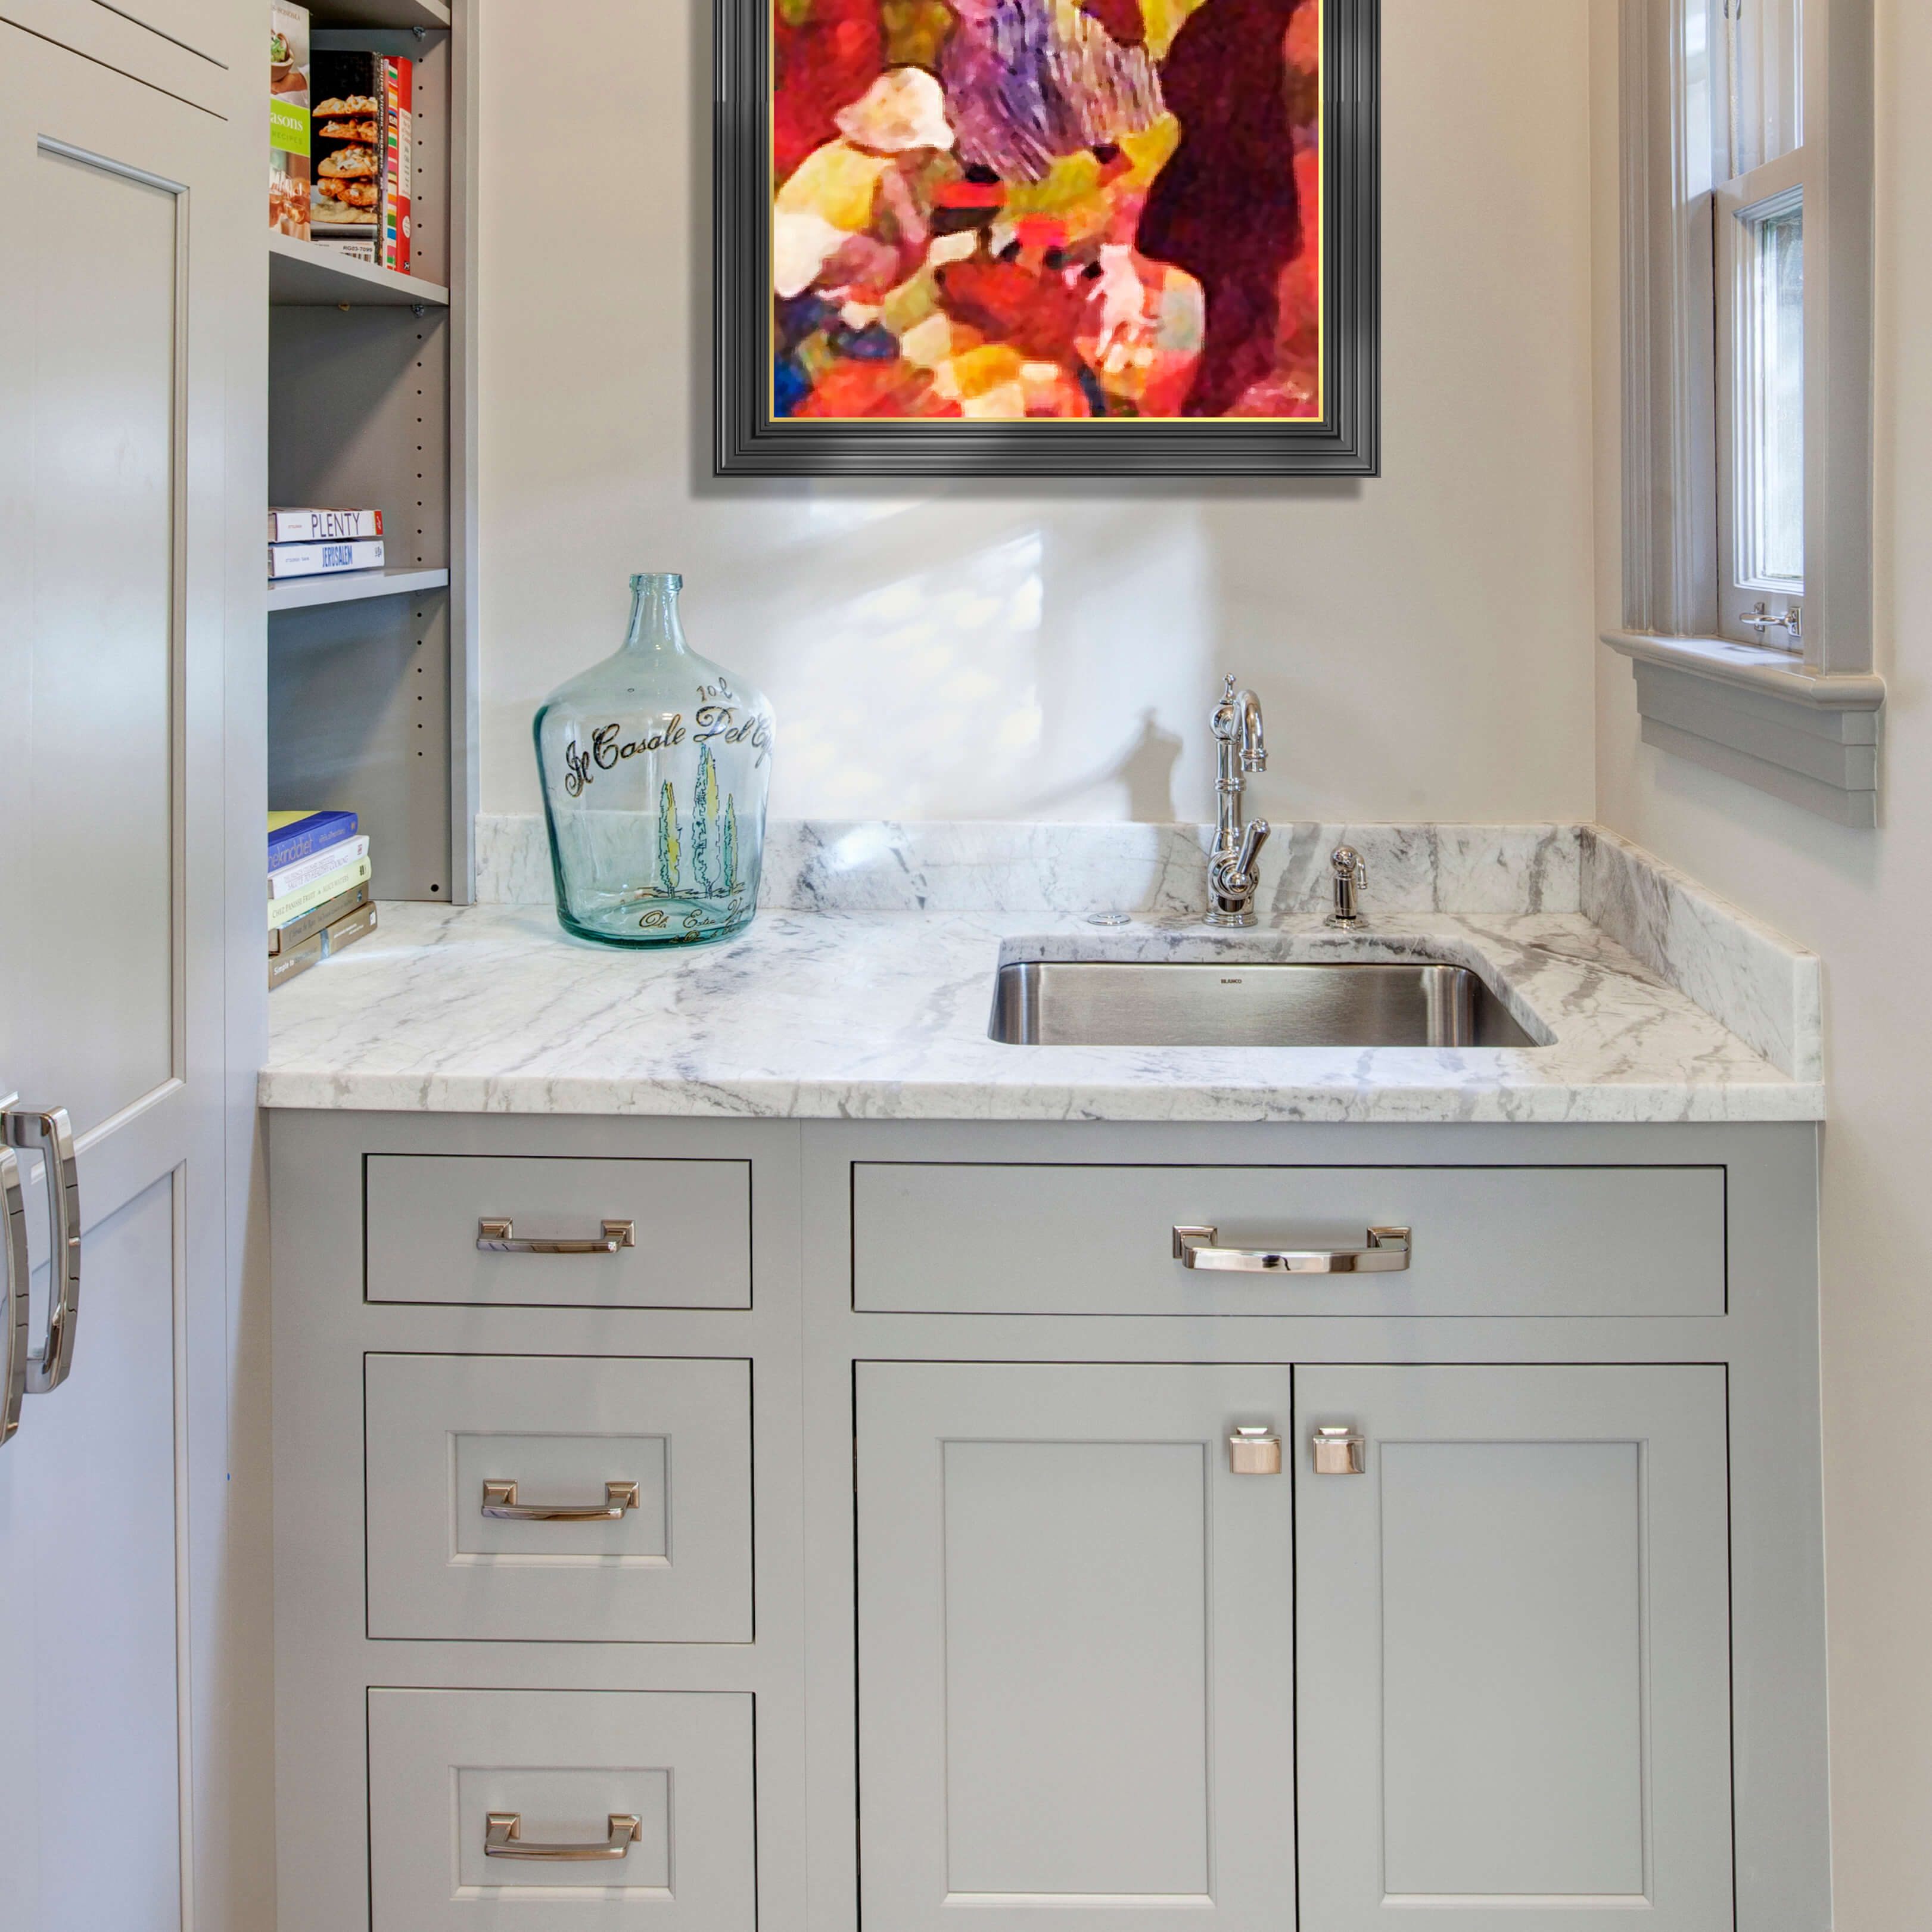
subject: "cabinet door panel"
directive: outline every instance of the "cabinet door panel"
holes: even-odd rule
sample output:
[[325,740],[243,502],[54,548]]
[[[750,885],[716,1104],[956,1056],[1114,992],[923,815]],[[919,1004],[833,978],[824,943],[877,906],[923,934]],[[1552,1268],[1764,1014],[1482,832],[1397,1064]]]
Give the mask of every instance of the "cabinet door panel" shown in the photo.
[[1232,1475],[1225,1439],[1238,1424],[1284,1421],[1290,1378],[1283,1367],[860,1364],[858,1366],[862,1894],[866,1919],[916,1932],[968,1906],[991,1932],[1024,1922],[1154,1932],[1170,1925],[1284,1928],[1292,1924],[1291,1484],[1282,1478]]
[[1310,1925],[1354,1932],[1425,1906],[1471,1929],[1574,1928],[1580,1912],[1648,1909],[1652,1925],[1690,1932],[1731,1922],[1726,1474],[1724,1372],[1720,1367],[1303,1368],[1296,1372],[1297,1435],[1344,1423],[1366,1438],[1363,1475],[1318,1474],[1305,1447],[1297,1457],[1301,1885]]

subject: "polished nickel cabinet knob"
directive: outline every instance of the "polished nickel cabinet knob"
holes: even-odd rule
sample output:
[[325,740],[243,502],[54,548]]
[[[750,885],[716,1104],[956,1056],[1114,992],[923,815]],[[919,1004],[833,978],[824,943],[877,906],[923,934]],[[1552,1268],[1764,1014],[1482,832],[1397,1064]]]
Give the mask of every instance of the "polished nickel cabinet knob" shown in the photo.
[[1228,1438],[1229,1466],[1232,1473],[1239,1475],[1274,1475],[1280,1474],[1282,1465],[1280,1438],[1265,1425],[1240,1426]]
[[1325,1426],[1316,1427],[1311,1438],[1313,1468],[1317,1475],[1360,1474],[1365,1472],[1365,1438],[1346,1426]]

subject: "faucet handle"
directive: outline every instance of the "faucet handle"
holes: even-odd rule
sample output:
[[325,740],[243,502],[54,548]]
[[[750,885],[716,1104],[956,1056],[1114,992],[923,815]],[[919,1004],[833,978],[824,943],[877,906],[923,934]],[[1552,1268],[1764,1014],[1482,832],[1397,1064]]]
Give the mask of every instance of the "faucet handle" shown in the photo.
[[1267,820],[1258,818],[1250,821],[1245,827],[1236,863],[1237,871],[1246,890],[1252,891],[1255,883],[1255,865],[1258,850],[1270,835],[1271,828]]
[[1345,844],[1336,848],[1331,855],[1331,866],[1337,878],[1347,878],[1359,889],[1367,884],[1366,866],[1355,849]]

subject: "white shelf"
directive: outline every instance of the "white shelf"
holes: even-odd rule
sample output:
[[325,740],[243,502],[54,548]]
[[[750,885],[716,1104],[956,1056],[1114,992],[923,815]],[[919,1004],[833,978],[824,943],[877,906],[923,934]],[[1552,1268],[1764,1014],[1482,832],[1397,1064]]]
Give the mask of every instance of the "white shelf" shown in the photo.
[[350,259],[305,242],[272,232],[268,233],[270,305],[301,307],[449,305],[449,290],[444,286]]
[[452,24],[449,8],[440,0],[317,0],[311,10],[314,27],[362,26],[380,28],[448,30]]
[[397,567],[377,571],[341,572],[270,581],[268,586],[267,608],[271,613],[413,593],[448,586],[450,573],[446,568]]

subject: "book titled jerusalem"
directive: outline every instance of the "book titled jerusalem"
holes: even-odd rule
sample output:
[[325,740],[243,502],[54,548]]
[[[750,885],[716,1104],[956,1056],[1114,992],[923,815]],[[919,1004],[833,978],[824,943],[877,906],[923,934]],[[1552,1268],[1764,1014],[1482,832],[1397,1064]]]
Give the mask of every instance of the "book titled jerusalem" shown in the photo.
[[385,546],[381,538],[346,542],[276,543],[268,545],[268,574],[271,580],[381,568],[385,562]]
[[272,508],[268,512],[269,544],[342,542],[382,538],[383,532],[382,512],[371,508]]

